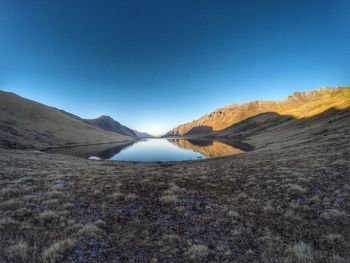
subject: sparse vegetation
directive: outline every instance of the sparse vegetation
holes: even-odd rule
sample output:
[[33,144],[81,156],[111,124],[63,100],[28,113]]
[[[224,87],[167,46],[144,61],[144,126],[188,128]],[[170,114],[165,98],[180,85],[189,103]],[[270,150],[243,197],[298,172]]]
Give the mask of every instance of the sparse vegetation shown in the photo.
[[103,232],[98,226],[91,224],[89,224],[84,226],[77,232],[77,236],[80,238],[85,239],[95,239],[99,237],[102,233]]
[[239,213],[233,210],[229,210],[231,211],[228,211],[227,215],[230,217],[234,218],[238,218],[239,217]]
[[28,246],[26,242],[20,241],[16,244],[12,245],[7,248],[5,253],[7,258],[10,262],[27,262],[28,258]]
[[125,201],[131,202],[135,200],[137,197],[138,196],[132,193],[127,195],[126,195],[124,199],[125,199]]
[[60,217],[57,212],[51,211],[43,211],[38,217],[39,222],[43,225],[47,225],[54,224],[58,223],[60,219]]
[[296,184],[289,184],[288,187],[288,192],[295,195],[300,195],[305,193],[306,191],[305,189],[300,186]]
[[310,245],[303,243],[305,242],[301,242],[294,245],[288,246],[286,250],[287,257],[285,258],[284,262],[287,263],[310,263],[314,262],[313,255],[313,251]]
[[347,246],[346,241],[345,243],[344,237],[340,234],[328,234],[322,236],[320,242],[321,247],[326,250],[331,251],[341,252],[345,250]]
[[176,204],[178,200],[177,196],[175,195],[164,195],[162,196],[161,196],[159,200],[161,204],[168,205]]
[[116,192],[114,194],[113,192],[110,196],[109,194],[109,199],[113,200],[111,201],[116,201],[121,200],[125,197],[124,196],[122,193]]
[[198,261],[205,260],[209,253],[209,249],[204,245],[192,245],[189,249],[186,254],[187,254],[190,259],[194,261]]
[[267,129],[252,135],[244,129],[238,134],[255,146],[256,150],[232,157],[187,162],[141,163],[102,161],[92,161],[70,156],[50,154],[31,149],[26,150],[0,149],[0,262],[51,262],[194,262],[333,263],[347,263],[350,257],[350,186],[349,139],[350,129],[348,122],[350,111],[330,111],[326,115],[311,120],[318,125],[307,125],[310,119],[292,120],[298,129]]
[[327,221],[334,219],[338,219],[344,217],[346,215],[344,211],[340,211],[337,209],[331,209],[327,210],[322,213],[321,212],[320,218],[324,219],[325,220],[329,220]]
[[43,262],[48,263],[55,263],[62,262],[69,254],[72,250],[76,244],[76,240],[72,239],[63,239],[65,240],[61,240],[54,243],[49,247],[43,251],[42,258]]
[[17,228],[20,224],[19,222],[10,218],[6,217],[0,219],[0,229],[2,233],[3,233],[7,231],[11,231],[10,232],[18,230],[17,229]]

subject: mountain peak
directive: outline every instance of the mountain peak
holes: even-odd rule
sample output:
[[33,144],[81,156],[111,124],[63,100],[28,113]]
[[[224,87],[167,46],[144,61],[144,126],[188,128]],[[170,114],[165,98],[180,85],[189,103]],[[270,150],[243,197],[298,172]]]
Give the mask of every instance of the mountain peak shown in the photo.
[[133,130],[121,124],[117,121],[115,120],[111,117],[106,115],[103,115],[95,119],[85,120],[85,122],[89,123],[89,124],[107,131],[113,132],[133,137],[137,137]]
[[107,115],[102,115],[99,117],[95,119],[98,120],[111,120],[115,121],[113,118]]

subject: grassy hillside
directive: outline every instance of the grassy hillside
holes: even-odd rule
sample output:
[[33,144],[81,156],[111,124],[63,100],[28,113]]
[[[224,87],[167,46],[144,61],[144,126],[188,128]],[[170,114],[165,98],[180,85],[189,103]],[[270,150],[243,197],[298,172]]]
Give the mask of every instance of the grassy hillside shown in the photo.
[[86,123],[78,117],[33,101],[23,98],[12,93],[4,92],[0,91],[0,146],[13,148],[32,147],[40,149],[52,147],[76,144],[86,144],[123,141],[133,140],[131,137],[107,131],[93,126]]
[[[308,262],[333,263],[347,263],[350,257],[350,179],[349,175],[350,129],[350,109],[348,105],[348,88],[330,94],[310,93],[306,96],[298,93],[288,98],[288,111],[280,112],[266,111],[246,118],[220,131],[210,131],[212,136],[240,138],[254,146],[254,150],[232,156],[198,161],[153,163],[143,163],[108,161],[93,161],[75,157],[30,150],[0,149],[0,258],[0,262],[217,262],[304,263]],[[188,143],[179,144],[174,137],[173,142],[181,147],[199,150],[196,146],[205,144],[198,138],[189,138]],[[220,153],[219,144],[208,144],[203,154]],[[17,116],[34,116],[30,124],[38,118],[42,124],[43,113],[39,111],[39,119],[33,111],[28,115],[23,108]],[[84,150],[82,146],[79,150],[84,157]],[[297,108],[289,105],[303,105]]]
[[350,106],[350,87],[341,87],[337,88],[322,88],[314,91],[304,92],[298,92],[294,93],[284,100],[278,101],[257,101],[240,104],[232,104],[208,114],[195,121],[181,125],[169,131],[168,135],[194,135],[207,134],[224,130],[249,118],[264,113],[272,113],[280,115],[289,116],[297,119],[314,116],[330,108],[343,109]]
[[[251,142],[258,146],[253,151],[229,157],[198,161],[158,163],[140,163],[105,161],[93,161],[70,156],[50,154],[31,150],[16,150],[0,149],[0,262],[176,262],[309,263],[348,263],[350,256],[350,162],[350,110],[331,109],[316,116],[299,119],[282,119],[281,125],[259,131],[257,127],[241,126],[241,130]],[[270,113],[261,115],[261,119],[272,117]],[[280,121],[278,114],[274,114],[276,121]],[[291,130],[287,127],[293,124],[295,128]]]

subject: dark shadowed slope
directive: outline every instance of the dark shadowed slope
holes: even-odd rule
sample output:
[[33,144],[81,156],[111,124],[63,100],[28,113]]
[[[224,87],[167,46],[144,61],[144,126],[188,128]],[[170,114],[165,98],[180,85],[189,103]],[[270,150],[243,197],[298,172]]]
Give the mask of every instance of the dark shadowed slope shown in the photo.
[[136,130],[133,130],[137,136],[137,137],[142,138],[153,138],[153,136],[145,132],[141,132]]
[[334,139],[340,139],[337,137],[342,136],[346,137],[345,126],[350,117],[350,107],[342,109],[338,109],[334,107],[314,116],[299,118],[299,119],[289,115],[280,115],[276,113],[263,113],[247,119],[224,130],[211,134],[214,136],[240,139],[258,149],[269,147],[272,148],[280,148],[282,144],[286,147],[289,145],[294,145],[300,143],[309,143],[312,141],[318,140],[324,136],[331,134],[333,134]]
[[56,109],[24,98],[12,93],[4,92],[0,91],[0,146],[5,147],[14,147],[18,148],[27,147],[32,147],[41,149],[45,148],[76,144],[87,144],[111,142],[128,141],[134,140],[132,137],[107,131],[84,122],[82,119],[77,116]]
[[128,136],[134,137],[138,137],[133,130],[119,123],[109,116],[108,116],[103,115],[98,118],[94,119],[89,119],[83,120],[87,123],[104,130],[109,131]]

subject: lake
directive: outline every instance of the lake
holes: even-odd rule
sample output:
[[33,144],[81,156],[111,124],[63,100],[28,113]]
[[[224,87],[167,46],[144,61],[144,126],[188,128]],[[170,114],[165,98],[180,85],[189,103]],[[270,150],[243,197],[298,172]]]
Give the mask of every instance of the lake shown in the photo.
[[83,146],[60,148],[49,150],[49,152],[67,154],[86,158],[94,160],[105,160],[125,161],[148,162],[177,161],[204,159],[210,158],[233,155],[245,152],[251,149],[251,147],[238,141],[227,141],[208,139],[165,138],[154,138],[150,139],[144,139],[133,142],[125,143],[104,144]]

